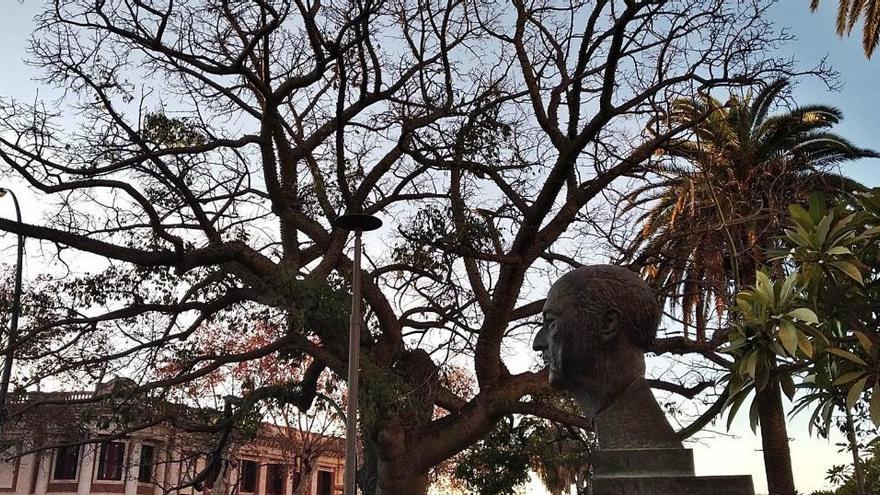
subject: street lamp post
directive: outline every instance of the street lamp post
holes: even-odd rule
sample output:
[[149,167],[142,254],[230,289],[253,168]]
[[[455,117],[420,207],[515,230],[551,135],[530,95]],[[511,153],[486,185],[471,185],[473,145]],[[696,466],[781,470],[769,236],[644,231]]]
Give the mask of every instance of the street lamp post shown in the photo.
[[359,365],[361,310],[361,265],[362,247],[361,236],[362,232],[375,230],[382,226],[382,221],[373,216],[364,214],[348,214],[339,217],[335,223],[335,227],[348,231],[353,231],[355,236],[354,259],[352,274],[352,306],[350,322],[348,371],[348,398],[346,416],[346,447],[344,495],[356,495],[357,490],[356,483],[357,456],[356,445],[358,431],[357,425]]
[[[18,323],[20,312],[22,285],[22,270],[24,246],[24,236],[18,232],[17,256],[13,299],[11,311],[10,326],[8,336],[6,340],[6,350],[0,382],[0,425],[5,421],[7,414],[7,398],[12,369],[15,343],[17,339]],[[9,193],[13,200],[18,224],[22,224],[20,207],[17,197],[10,189],[0,188],[0,198]]]

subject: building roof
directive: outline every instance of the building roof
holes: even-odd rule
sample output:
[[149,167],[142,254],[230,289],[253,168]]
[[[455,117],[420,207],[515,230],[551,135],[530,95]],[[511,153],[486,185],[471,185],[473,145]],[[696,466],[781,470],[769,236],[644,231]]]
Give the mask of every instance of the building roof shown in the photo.
[[[119,438],[131,435],[145,436],[172,431],[178,436],[183,434],[197,445],[203,441],[205,445],[215,444],[222,431],[218,426],[230,412],[230,404],[236,402],[226,397],[226,411],[177,403],[166,399],[133,394],[128,391],[137,388],[133,381],[122,377],[97,385],[94,391],[27,392],[10,395],[8,402],[8,420],[1,426],[0,432],[5,438],[18,437],[27,430],[29,438],[37,444],[62,441],[79,442],[96,439]],[[231,444],[257,444],[285,450],[296,448],[296,444],[307,439],[314,443],[320,442],[323,451],[329,455],[344,456],[344,438],[330,436],[263,421],[253,422],[254,418],[245,416],[242,421],[237,421],[231,432]]]

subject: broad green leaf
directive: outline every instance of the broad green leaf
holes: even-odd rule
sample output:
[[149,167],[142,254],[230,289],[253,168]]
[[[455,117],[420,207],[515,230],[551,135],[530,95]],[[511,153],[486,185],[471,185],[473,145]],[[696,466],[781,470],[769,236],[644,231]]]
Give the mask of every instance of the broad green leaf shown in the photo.
[[845,373],[837,378],[833,383],[834,386],[838,386],[846,384],[864,376],[866,372],[861,371],[857,372],[851,372]]
[[797,308],[788,312],[788,316],[789,316],[795,319],[814,324],[818,324],[818,318],[816,314],[810,308],[800,307],[802,308]]
[[788,353],[778,341],[778,339],[776,340],[770,341],[768,345],[770,350],[775,354],[779,356],[786,356]]
[[822,416],[823,424],[826,430],[828,430],[830,425],[832,416],[836,409],[834,403],[828,400],[823,408],[822,412]]
[[755,319],[755,314],[752,308],[751,304],[742,299],[737,298],[737,305],[739,310],[743,315],[745,321],[749,322],[753,322]]
[[866,240],[871,239],[877,236],[880,232],[880,226],[876,226],[866,231],[850,240],[850,242],[854,244]]
[[740,391],[731,397],[728,403],[730,408],[728,415],[727,426],[727,430],[731,430],[730,429],[732,422],[735,418],[736,414],[748,396],[751,389],[747,388]]
[[751,305],[756,299],[753,291],[749,290],[742,290],[737,294],[736,299],[738,304]]
[[796,230],[789,229],[785,229],[785,235],[792,242],[797,246],[805,248],[813,248],[813,243],[804,234]]
[[793,293],[797,283],[798,277],[798,272],[794,272],[785,279],[782,285],[780,296],[780,306],[785,305],[790,298]]
[[826,251],[826,254],[833,255],[852,255],[852,252],[847,248],[843,246],[835,246]]
[[748,374],[749,359],[752,351],[747,351],[740,359],[738,369],[738,374],[742,376],[747,376]]
[[876,426],[880,426],[880,392],[879,388],[876,383],[873,388],[872,395],[870,402],[869,409],[870,416],[872,423]]
[[779,339],[785,350],[789,355],[794,357],[796,354],[798,345],[797,330],[794,324],[788,320],[781,320],[779,327]]
[[847,408],[851,409],[859,399],[863,391],[867,381],[868,377],[866,376],[859,380],[854,383],[850,388],[848,392],[846,400]]
[[821,407],[816,407],[813,412],[808,423],[809,424],[808,429],[808,434],[812,436],[813,435],[814,425],[818,423],[818,418],[820,414]]
[[852,220],[856,217],[856,213],[852,213],[841,219],[835,223],[828,235],[828,244],[831,245],[840,244],[841,239],[853,234],[848,231],[852,224]]
[[808,200],[809,213],[814,220],[819,219],[825,212],[827,210],[824,196],[820,193],[812,193]]
[[752,402],[750,407],[749,414],[750,426],[753,432],[753,433],[757,433],[757,429],[759,421],[758,409],[757,404],[758,406],[758,401],[757,396]]
[[852,353],[841,349],[835,348],[826,349],[828,352],[843,358],[860,365],[868,367],[864,360]]
[[767,275],[762,271],[758,270],[756,273],[756,292],[759,297],[764,300],[769,307],[775,307],[775,297],[772,283]]
[[866,352],[870,353],[873,347],[873,343],[869,337],[860,331],[855,331],[854,333],[859,342],[861,346]]
[[821,403],[816,407],[815,407],[810,417],[808,429],[808,433],[813,436],[814,429],[814,425],[819,424],[819,420],[822,408],[823,403]]
[[770,370],[765,356],[762,355],[756,362],[755,377],[755,387],[757,391],[762,391],[769,385],[770,377]]
[[784,232],[790,241],[791,240],[796,246],[810,248],[812,243],[801,233],[797,231],[790,229],[785,229]]
[[820,247],[824,245],[833,219],[832,215],[825,215],[820,221],[816,228],[816,233],[815,231],[816,239],[816,248]]
[[758,355],[757,351],[753,351],[745,358],[745,373],[754,379],[756,375],[756,371],[757,359]]
[[813,347],[812,343],[809,339],[805,333],[799,330],[798,333],[798,345],[801,350],[807,357],[812,358],[813,356]]
[[807,229],[812,229],[815,225],[811,216],[804,208],[799,205],[795,204],[791,204],[788,208],[792,218],[798,224]]
[[779,379],[781,387],[786,396],[791,400],[795,399],[794,398],[795,392],[795,386],[792,378],[790,374],[786,373],[779,374]]
[[830,262],[830,264],[836,267],[847,275],[861,285],[863,284],[863,279],[861,273],[857,267],[851,263],[843,261],[838,260]]
[[730,373],[725,375],[728,381],[729,397],[724,406],[724,408],[728,408],[732,401],[732,397],[736,395],[741,389],[747,385],[747,383],[739,373]]

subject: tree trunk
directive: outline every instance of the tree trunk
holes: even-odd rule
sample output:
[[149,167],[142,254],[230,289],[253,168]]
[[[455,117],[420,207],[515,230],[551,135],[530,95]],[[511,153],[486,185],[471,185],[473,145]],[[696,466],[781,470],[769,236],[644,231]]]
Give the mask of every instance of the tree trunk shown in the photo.
[[378,478],[375,495],[426,495],[428,490],[428,473],[421,474],[410,472],[406,469],[400,469],[402,466],[393,466],[380,461],[378,467]]
[[310,467],[309,469],[302,471],[299,482],[297,486],[293,487],[293,491],[294,495],[306,495],[306,489],[308,485],[308,481],[313,471]]
[[[428,472],[418,473],[415,464],[414,446],[407,444],[407,431],[398,422],[387,425],[378,432],[375,437],[368,440],[365,444],[373,444],[369,450],[374,454],[373,460],[364,460],[375,465],[375,487],[372,495],[426,495],[428,488]],[[374,487],[362,487],[365,493]],[[426,445],[422,445],[423,449],[430,448]]]
[[768,483],[769,495],[796,495],[796,490],[794,485],[788,437],[784,410],[782,404],[779,383],[772,378],[765,389],[757,392],[756,397],[760,422],[765,468]]
[[865,495],[865,485],[863,472],[858,449],[858,444],[855,433],[855,426],[851,410],[844,405],[846,410],[847,426],[847,437],[849,442],[853,460],[854,472],[854,477],[856,481],[857,491],[857,495]]

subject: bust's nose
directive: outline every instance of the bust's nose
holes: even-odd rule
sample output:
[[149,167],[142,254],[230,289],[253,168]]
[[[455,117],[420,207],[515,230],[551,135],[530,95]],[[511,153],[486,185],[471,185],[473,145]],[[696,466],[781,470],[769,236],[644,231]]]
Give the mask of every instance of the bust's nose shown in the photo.
[[533,344],[533,350],[538,351],[544,351],[548,349],[548,345],[546,335],[546,327],[543,325],[535,337]]

